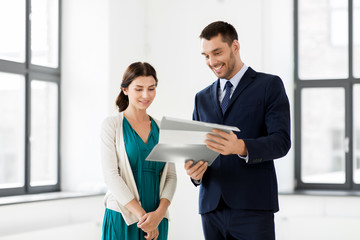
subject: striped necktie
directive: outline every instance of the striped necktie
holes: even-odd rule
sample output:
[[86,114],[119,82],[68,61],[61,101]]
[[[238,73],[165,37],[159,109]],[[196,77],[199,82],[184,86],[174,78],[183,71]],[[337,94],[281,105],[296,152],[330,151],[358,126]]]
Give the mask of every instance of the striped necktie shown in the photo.
[[230,100],[230,96],[232,85],[230,81],[227,81],[225,85],[225,95],[222,101],[221,106],[223,114],[224,114],[229,105]]

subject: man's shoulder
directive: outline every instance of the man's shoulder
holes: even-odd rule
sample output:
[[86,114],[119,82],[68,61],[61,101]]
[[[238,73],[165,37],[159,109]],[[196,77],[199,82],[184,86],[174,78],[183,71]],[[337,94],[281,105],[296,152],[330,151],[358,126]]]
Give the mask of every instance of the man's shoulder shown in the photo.
[[216,86],[218,82],[218,80],[215,81],[211,84],[206,87],[198,92],[197,93],[198,96],[206,95],[211,94],[212,91],[215,86],[216,88]]
[[256,71],[252,69],[249,66],[249,72],[253,77],[265,79],[280,79],[280,77],[276,75],[269,73],[258,71]]
[[279,76],[273,74],[261,72],[256,72],[256,77],[266,79],[272,79],[279,78]]
[[254,83],[256,83],[256,86],[262,86],[267,87],[273,85],[283,84],[283,82],[281,78],[277,75],[272,74],[268,73],[255,71],[251,69],[252,70],[251,73],[254,80],[255,80]]

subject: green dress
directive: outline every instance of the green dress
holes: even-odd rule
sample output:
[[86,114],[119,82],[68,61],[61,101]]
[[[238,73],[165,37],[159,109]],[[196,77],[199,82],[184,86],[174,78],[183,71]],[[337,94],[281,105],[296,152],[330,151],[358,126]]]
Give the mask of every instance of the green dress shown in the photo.
[[[151,119],[151,130],[146,144],[135,131],[125,117],[123,119],[123,134],[126,151],[131,167],[139,194],[140,201],[142,206],[146,212],[150,212],[156,210],[159,205],[160,199],[159,187],[160,183],[160,175],[165,163],[145,161],[145,159],[158,142],[159,136],[159,129],[153,119]],[[104,219],[102,240],[143,240],[145,235],[143,231],[137,227],[137,223],[128,226],[122,217],[121,213],[106,208]],[[167,240],[168,230],[168,221],[165,217],[158,226],[159,234],[158,240]]]

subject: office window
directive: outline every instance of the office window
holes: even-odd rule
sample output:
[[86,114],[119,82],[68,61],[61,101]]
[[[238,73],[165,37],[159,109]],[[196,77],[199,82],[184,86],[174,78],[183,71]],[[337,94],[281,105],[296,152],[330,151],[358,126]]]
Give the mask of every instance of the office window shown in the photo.
[[24,169],[25,147],[25,81],[24,76],[16,74],[0,73],[0,110],[1,114],[0,121],[0,189],[18,187],[22,187],[24,184]]
[[320,79],[335,79],[348,77],[348,21],[347,0],[298,0],[298,37],[299,59],[298,57],[299,78],[303,80]]
[[353,45],[353,51],[354,55],[353,68],[354,77],[359,78],[360,78],[360,30],[360,0],[354,0],[354,7],[353,14],[354,12],[353,19],[353,34],[354,38]]
[[354,178],[354,182],[358,184],[360,184],[360,84],[356,84],[354,87],[354,92],[353,96],[354,100],[353,113],[354,131],[353,129],[354,140],[353,145],[354,153],[353,157],[354,169],[354,174],[353,172]]
[[5,196],[55,191],[60,190],[59,176],[60,171],[59,146],[60,92],[60,50],[60,0],[1,0],[0,5],[0,109],[1,114],[0,123],[0,196]]
[[58,32],[58,28],[57,28],[59,19],[58,12],[58,5],[57,1],[51,0],[32,0],[31,11],[32,12],[31,19],[31,62],[32,64],[58,68],[58,40],[59,39]]
[[323,189],[352,190],[360,188],[360,154],[359,150],[360,104],[360,75],[360,44],[359,40],[360,22],[360,0],[295,0],[295,81],[295,167],[296,189]]
[[26,34],[25,27],[25,12],[26,6],[24,0],[0,0],[0,29],[1,33],[0,42],[0,59],[11,60],[9,61],[25,62],[25,39],[26,41],[25,32]]
[[302,158],[301,172],[302,174],[301,178],[303,182],[310,183],[345,183],[345,153],[343,150],[345,135],[345,92],[343,88],[307,88],[302,91],[301,113],[302,112],[301,118],[302,128],[301,134]]
[[56,83],[36,80],[31,80],[31,133],[30,137],[31,167],[31,174],[30,186],[53,185],[57,183],[57,174],[58,132],[57,134],[58,126],[58,113],[57,109],[58,103],[58,87]]

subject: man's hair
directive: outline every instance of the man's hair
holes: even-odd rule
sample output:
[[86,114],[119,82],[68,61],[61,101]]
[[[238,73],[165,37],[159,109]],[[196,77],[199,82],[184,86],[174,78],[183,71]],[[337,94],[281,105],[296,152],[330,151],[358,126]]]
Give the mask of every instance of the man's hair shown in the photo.
[[221,34],[222,40],[224,42],[228,43],[229,47],[233,42],[234,40],[238,40],[238,36],[235,28],[230,24],[226,22],[221,21],[218,21],[211,23],[203,29],[199,37],[208,40]]

